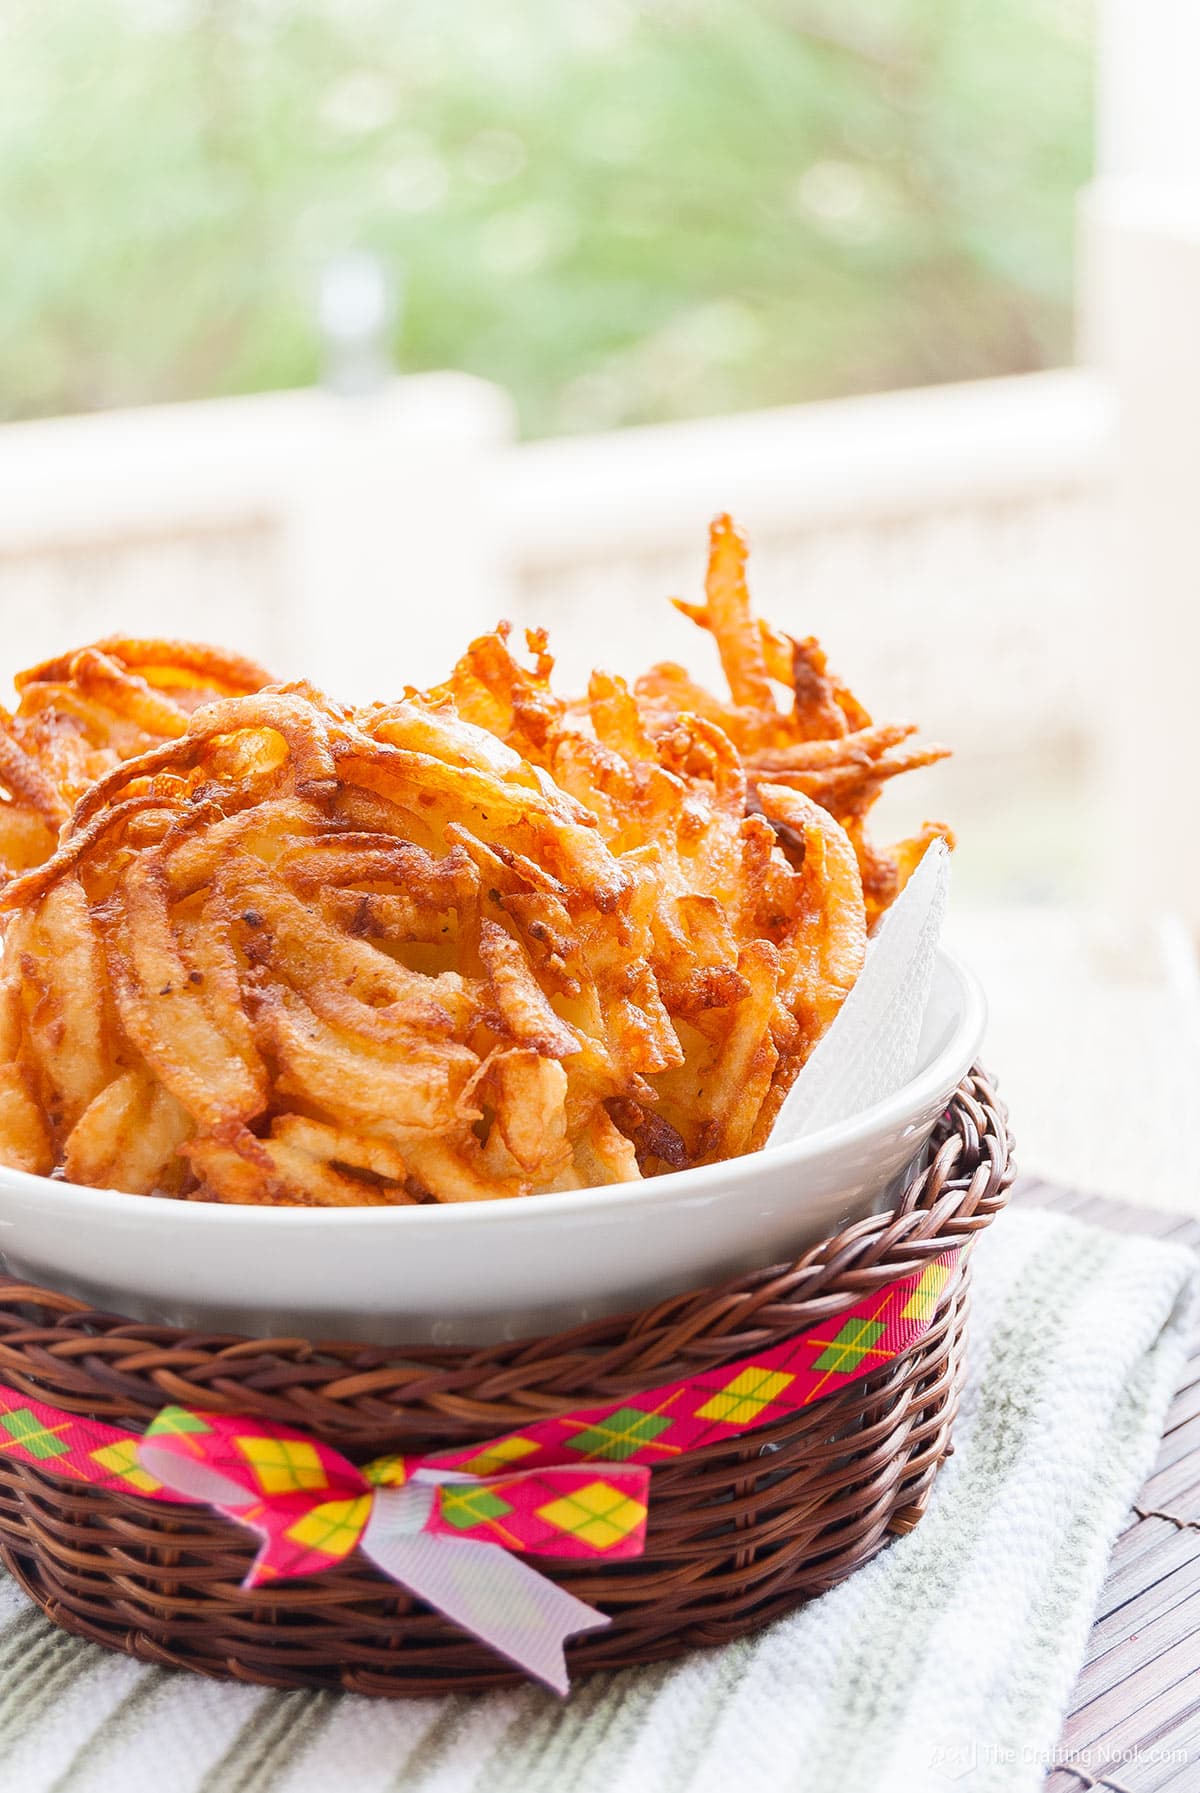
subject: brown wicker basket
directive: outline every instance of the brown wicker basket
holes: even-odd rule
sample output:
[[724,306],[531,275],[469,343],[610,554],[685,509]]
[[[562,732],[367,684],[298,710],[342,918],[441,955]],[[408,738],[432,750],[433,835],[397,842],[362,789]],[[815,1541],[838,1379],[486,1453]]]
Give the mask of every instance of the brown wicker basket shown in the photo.
[[[47,1290],[0,1278],[0,1381],[67,1410],[140,1430],[168,1403],[258,1415],[307,1430],[360,1462],[383,1451],[431,1449],[483,1439],[559,1411],[601,1402],[751,1353],[836,1314],[987,1226],[1002,1204],[1011,1177],[1004,1111],[978,1069],[961,1084],[895,1210],[854,1224],[799,1260],[565,1334],[481,1349],[398,1349],[214,1336],[124,1321]],[[655,1660],[734,1639],[829,1588],[918,1521],[949,1443],[960,1378],[969,1271],[965,1250],[919,1346],[833,1396],[735,1442],[716,1443],[654,1470],[645,1556],[592,1568],[540,1559],[538,1568],[612,1616],[613,1624],[567,1645],[571,1674]],[[410,1599],[358,1556],[319,1577],[244,1592],[238,1587],[255,1551],[249,1533],[202,1508],[165,1507],[124,1493],[68,1483],[0,1453],[0,1557],[37,1603],[63,1628],[146,1660],[278,1687],[325,1686],[374,1695],[424,1695],[513,1684],[520,1676],[481,1645]]]

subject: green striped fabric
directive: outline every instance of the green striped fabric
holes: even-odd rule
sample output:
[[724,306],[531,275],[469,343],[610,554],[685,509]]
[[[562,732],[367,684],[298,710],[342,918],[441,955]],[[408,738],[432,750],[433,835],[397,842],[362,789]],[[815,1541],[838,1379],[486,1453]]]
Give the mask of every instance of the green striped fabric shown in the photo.
[[922,1524],[840,1588],[750,1640],[674,1664],[589,1678],[565,1705],[539,1690],[411,1702],[369,1702],[345,1695],[269,1692],[148,1668],[60,1634],[0,1577],[0,1790],[12,1793],[383,1793],[729,1793],[736,1787],[770,1786],[774,1793],[918,1793],[956,1785],[975,1793],[1009,1793],[1036,1786],[1051,1755],[1115,1533],[1153,1458],[1165,1409],[1181,1370],[1194,1260],[1179,1248],[1087,1227],[1057,1214],[1008,1215],[978,1245],[968,1387],[951,1457]]

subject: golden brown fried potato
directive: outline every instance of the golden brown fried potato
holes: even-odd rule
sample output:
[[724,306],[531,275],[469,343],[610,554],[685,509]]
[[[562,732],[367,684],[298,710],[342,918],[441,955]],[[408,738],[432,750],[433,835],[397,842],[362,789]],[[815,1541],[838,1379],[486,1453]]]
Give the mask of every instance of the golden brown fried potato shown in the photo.
[[[476,1199],[629,1174],[637,1164],[613,1139],[605,1101],[646,1096],[645,1076],[681,1054],[645,959],[650,925],[636,907],[640,889],[579,805],[498,742],[450,715],[378,713],[378,737],[299,690],[279,689],[198,708],[184,735],[110,771],[81,800],[52,860],[7,886],[6,1023],[0,1082],[0,1158],[35,1169],[63,1166],[72,1179],[234,1201],[327,1203]],[[382,801],[389,826],[360,827],[363,792]],[[547,960],[545,914],[553,915],[557,967]]]
[[[801,791],[828,810],[848,832],[858,856],[871,924],[891,904],[932,838],[954,845],[952,832],[941,823],[926,823],[919,835],[890,849],[875,849],[866,834],[867,815],[886,781],[944,758],[948,750],[938,745],[903,745],[917,732],[913,725],[875,726],[860,701],[830,672],[821,645],[811,638],[796,641],[754,618],[745,577],[747,545],[729,517],[720,515],[712,525],[704,605],[676,601],[677,609],[714,635],[733,701],[720,700],[693,684],[681,668],[668,664],[653,667],[635,687],[648,730],[656,734],[673,727],[681,710],[691,710],[724,730],[744,762],[752,804],[763,781]],[[775,687],[785,689],[789,707],[780,710]],[[780,828],[780,839],[789,848],[787,829]]]
[[[669,726],[647,712],[621,680],[596,672],[584,706],[569,705],[552,692],[544,639],[534,638],[535,667],[527,670],[512,657],[504,630],[473,643],[449,682],[421,700],[436,715],[452,704],[456,714],[504,736],[599,822],[599,833],[635,884],[631,912],[647,929],[647,983],[633,1017],[624,1017],[619,983],[629,975],[619,954],[613,969],[606,1031],[630,1024],[646,1039],[647,1019],[664,1010],[669,1033],[659,1023],[659,1057],[639,1064],[644,1090],[609,1102],[609,1115],[635,1144],[644,1171],[678,1168],[740,1153],[764,1138],[783,1096],[855,978],[865,952],[866,912],[854,844],[833,816],[798,792],[782,788],[768,805],[751,793],[742,759],[728,734],[708,715],[674,711]],[[545,988],[572,968],[563,940],[571,925],[555,890],[525,873],[526,890],[509,896],[504,866],[493,866],[488,883],[536,925],[531,970]],[[751,671],[740,678],[742,692],[762,691]],[[784,832],[793,843],[793,865],[779,845]]]
[[722,1159],[761,1146],[792,1082],[859,975],[869,923],[897,894],[938,825],[886,853],[869,843],[865,818],[884,780],[942,755],[910,744],[911,728],[878,725],[830,672],[817,642],[790,640],[752,615],[742,539],[726,517],[714,523],[705,605],[679,607],[716,637],[731,696],[713,697],[673,666],[654,667],[635,687],[597,670],[582,701],[555,694],[545,634],[530,634],[531,667],[511,654],[506,625],[472,643],[444,686],[351,713],[303,683],[266,688],[257,668],[213,650],[150,642],[104,642],[22,674],[18,715],[0,720],[0,850],[25,870],[1,891],[6,950],[0,977],[0,1162],[93,1184],[227,1202],[334,1206],[472,1200],[590,1186]]
[[13,715],[0,710],[0,874],[21,872],[49,859],[74,802],[98,778],[121,761],[184,733],[191,713],[218,698],[256,691],[270,682],[270,675],[243,657],[201,644],[113,637],[44,662],[15,676],[19,702]]

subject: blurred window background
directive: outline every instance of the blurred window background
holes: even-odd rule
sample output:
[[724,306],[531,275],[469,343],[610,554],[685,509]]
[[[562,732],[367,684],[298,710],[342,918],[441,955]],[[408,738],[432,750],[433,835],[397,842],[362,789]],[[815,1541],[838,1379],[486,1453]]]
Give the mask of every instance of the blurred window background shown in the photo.
[[[470,634],[503,615],[548,627],[568,683],[599,661],[630,674],[660,655],[712,669],[705,642],[666,606],[667,594],[698,590],[708,515],[731,508],[751,535],[753,589],[763,611],[794,633],[814,632],[877,714],[918,720],[957,755],[886,798],[897,830],[932,813],[958,825],[960,890],[981,903],[1088,897],[1104,874],[1112,765],[1099,601],[1112,496],[1111,382],[1069,365],[1075,352],[1079,195],[1093,175],[1096,18],[1084,0],[348,0],[0,0],[0,601],[12,666],[113,629],[226,639],[289,675],[305,670],[346,696],[378,695],[441,676]],[[1108,14],[1136,14],[1152,44],[1177,0],[1108,1]],[[1139,117],[1170,114],[1146,78]]]
[[1071,358],[1073,199],[1091,169],[1091,9],[1085,0],[443,0],[77,0],[68,8],[8,0],[0,9],[0,225],[8,252],[0,296],[0,416],[9,419],[309,385],[322,366],[315,296],[329,261],[351,251],[376,254],[395,290],[390,344],[403,370],[464,369],[512,393],[523,436],[588,431],[1053,366]]

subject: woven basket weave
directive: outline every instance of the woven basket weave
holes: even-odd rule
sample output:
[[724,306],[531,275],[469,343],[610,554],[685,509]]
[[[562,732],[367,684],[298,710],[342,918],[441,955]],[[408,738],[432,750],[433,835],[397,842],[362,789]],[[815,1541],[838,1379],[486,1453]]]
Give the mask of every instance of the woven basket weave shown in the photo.
[[[895,1210],[857,1223],[789,1264],[553,1337],[477,1349],[390,1349],[207,1335],[124,1321],[47,1290],[0,1278],[0,1380],[54,1406],[140,1431],[165,1404],[251,1414],[304,1429],[360,1462],[387,1450],[421,1451],[481,1440],[553,1413],[609,1400],[752,1353],[837,1314],[956,1244],[968,1244],[1000,1209],[1011,1177],[1005,1117],[985,1075],[977,1070],[962,1083]],[[736,1441],[710,1445],[653,1470],[645,1556],[591,1568],[539,1559],[540,1569],[613,1617],[612,1625],[567,1645],[571,1674],[661,1659],[739,1637],[834,1585],[919,1519],[949,1442],[961,1373],[970,1253],[964,1250],[919,1346],[827,1399]],[[513,1684],[520,1676],[482,1646],[409,1598],[358,1556],[319,1576],[244,1593],[239,1586],[255,1551],[249,1533],[201,1507],[182,1509],[60,1479],[0,1454],[0,1557],[37,1603],[63,1628],[146,1660],[278,1687],[328,1686],[374,1695],[419,1695]]]

